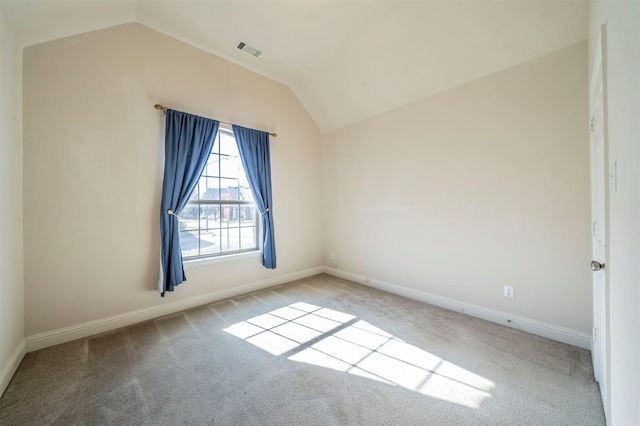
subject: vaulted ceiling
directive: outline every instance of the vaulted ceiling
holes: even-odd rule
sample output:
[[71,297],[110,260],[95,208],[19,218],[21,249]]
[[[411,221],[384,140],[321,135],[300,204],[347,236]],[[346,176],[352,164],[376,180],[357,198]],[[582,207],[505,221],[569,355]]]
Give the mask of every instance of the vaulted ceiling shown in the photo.
[[[4,18],[12,25],[20,43],[26,46],[109,26],[135,21],[198,47],[289,86],[298,97],[322,133],[336,129],[577,43],[587,38],[588,6],[587,1],[541,0],[466,1],[340,0],[215,0],[0,0]],[[235,48],[240,39],[264,52],[257,58]]]

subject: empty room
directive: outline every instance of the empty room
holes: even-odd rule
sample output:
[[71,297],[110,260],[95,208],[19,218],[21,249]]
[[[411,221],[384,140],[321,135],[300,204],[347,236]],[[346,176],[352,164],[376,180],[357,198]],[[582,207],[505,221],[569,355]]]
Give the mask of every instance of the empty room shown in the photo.
[[5,425],[204,425],[424,425],[428,424],[639,425],[640,417],[640,1],[174,0],[0,0],[0,424]]

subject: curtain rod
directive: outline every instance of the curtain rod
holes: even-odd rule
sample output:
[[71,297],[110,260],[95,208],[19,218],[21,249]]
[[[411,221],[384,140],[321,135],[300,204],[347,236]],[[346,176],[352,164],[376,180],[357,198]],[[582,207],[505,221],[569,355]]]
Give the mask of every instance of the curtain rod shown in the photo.
[[[163,111],[164,114],[166,114],[167,109],[168,108],[160,104],[155,104],[154,107],[156,110]],[[233,125],[234,124],[230,123],[218,120],[221,124],[222,123],[229,125]],[[277,137],[277,133],[269,133],[269,135],[273,137]]]

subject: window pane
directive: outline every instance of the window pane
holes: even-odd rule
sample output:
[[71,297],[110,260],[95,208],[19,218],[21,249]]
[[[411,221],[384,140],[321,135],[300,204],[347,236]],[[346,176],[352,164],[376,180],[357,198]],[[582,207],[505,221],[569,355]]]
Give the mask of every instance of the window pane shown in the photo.
[[[243,250],[257,249],[256,239],[259,233],[258,221],[259,213],[253,203],[253,196],[241,161],[233,134],[222,129],[218,134],[209,158],[201,176],[198,185],[191,195],[190,202],[179,216],[179,228],[183,257],[211,256]],[[252,204],[204,204],[209,202],[225,200],[231,202],[248,201]]]
[[221,156],[220,159],[220,176],[224,177],[233,178],[238,178],[239,172],[239,157]]
[[219,184],[220,186],[219,178],[207,177],[201,177],[199,185],[200,193],[200,200],[219,200],[220,195],[220,191]]
[[201,205],[200,208],[200,219],[199,226],[202,231],[216,229],[220,227],[219,214],[220,206],[214,205]]
[[239,226],[239,215],[241,206],[235,205],[222,205],[222,227],[228,228],[229,227],[235,227]]
[[244,227],[240,228],[241,244],[241,249],[247,249],[256,248],[256,237],[255,226],[250,227]]
[[216,235],[214,240],[211,241],[207,241],[207,244],[202,246],[200,255],[205,256],[209,255],[209,256],[221,253],[221,248],[219,242],[219,235]]
[[202,205],[200,208],[200,225],[202,229],[220,228],[220,210],[221,210],[219,205]]
[[221,228],[222,251],[235,251],[239,250],[239,228]]
[[220,179],[220,192],[221,200],[239,200],[239,183],[238,179]]
[[234,137],[229,133],[222,131],[219,132],[220,138],[220,154],[232,156],[239,156],[236,142]]
[[227,251],[229,250],[229,246],[227,229],[223,228],[221,228],[220,238],[221,250],[222,252]]
[[219,221],[216,220],[216,213],[219,209],[219,206],[213,206],[205,205],[200,208],[201,213],[200,218],[200,254],[212,254],[220,251],[219,238],[220,233],[219,226]]
[[220,142],[219,144],[221,130],[220,129],[214,141],[214,144],[212,148],[212,154],[219,154],[219,152]]
[[205,176],[218,176],[220,175],[219,170],[219,165],[220,157],[216,154],[211,154],[203,171],[202,175]]
[[239,208],[240,220],[242,226],[255,226],[255,221],[257,210],[255,205],[240,205]]
[[245,181],[240,180],[239,183],[239,196],[241,201],[254,201],[254,198],[251,190],[248,183],[245,177]]
[[178,219],[179,223],[179,230],[181,231],[198,229],[198,206],[189,204],[183,210],[180,214]]
[[191,194],[189,198],[189,201],[197,201],[198,199],[199,190],[199,186],[197,184],[196,186]]
[[181,251],[183,256],[198,256],[200,243],[198,236],[198,231],[180,232],[180,241]]

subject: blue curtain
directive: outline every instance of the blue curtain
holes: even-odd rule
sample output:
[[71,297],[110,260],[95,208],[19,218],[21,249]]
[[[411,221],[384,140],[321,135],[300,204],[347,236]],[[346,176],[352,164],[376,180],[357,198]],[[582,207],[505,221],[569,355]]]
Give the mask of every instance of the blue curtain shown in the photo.
[[272,211],[272,200],[269,133],[233,125],[233,129],[242,162],[257,206],[262,216],[262,237],[263,265],[267,268],[276,269],[276,255],[274,235],[274,225]]
[[209,119],[182,112],[166,109],[165,138],[165,163],[160,216],[161,244],[161,262],[163,277],[163,283],[160,295],[164,296],[166,291],[173,291],[174,287],[186,280],[184,272],[180,245],[178,216],[187,203],[191,194],[196,186],[211,152],[219,126],[219,121]]

